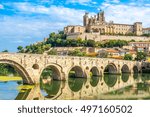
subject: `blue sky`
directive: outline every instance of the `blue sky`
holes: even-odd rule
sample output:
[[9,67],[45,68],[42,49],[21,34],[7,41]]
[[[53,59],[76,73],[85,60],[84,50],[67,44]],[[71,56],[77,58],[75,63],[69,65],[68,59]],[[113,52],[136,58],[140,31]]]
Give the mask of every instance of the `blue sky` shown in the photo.
[[42,41],[44,37],[48,37],[49,33],[54,31],[57,32],[58,30],[62,30],[64,26],[69,25],[82,25],[82,17],[86,10],[87,11],[91,14],[95,14],[101,9],[105,11],[105,16],[107,21],[113,20],[114,22],[119,23],[125,23],[133,24],[133,22],[139,21],[143,22],[143,26],[146,27],[150,27],[150,0],[0,0],[0,51],[7,49],[12,52],[16,51],[18,46],[20,45],[25,46],[29,44],[31,44],[38,41]]

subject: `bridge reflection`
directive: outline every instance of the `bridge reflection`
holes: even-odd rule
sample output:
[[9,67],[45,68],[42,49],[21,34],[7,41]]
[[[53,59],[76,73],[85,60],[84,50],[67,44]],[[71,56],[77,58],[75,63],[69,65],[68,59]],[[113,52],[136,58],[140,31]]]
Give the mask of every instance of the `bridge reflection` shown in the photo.
[[86,79],[82,78],[71,78],[70,77],[68,81],[52,81],[48,83],[41,83],[40,85],[36,85],[33,87],[29,89],[21,89],[19,94],[17,95],[16,100],[55,100],[65,100],[69,99],[73,100],[84,99],[89,99],[93,100],[100,99],[150,99],[150,91],[149,78],[146,74],[140,75],[134,75],[134,77],[130,74],[123,74],[122,76],[120,75],[104,75],[104,77],[94,77]]

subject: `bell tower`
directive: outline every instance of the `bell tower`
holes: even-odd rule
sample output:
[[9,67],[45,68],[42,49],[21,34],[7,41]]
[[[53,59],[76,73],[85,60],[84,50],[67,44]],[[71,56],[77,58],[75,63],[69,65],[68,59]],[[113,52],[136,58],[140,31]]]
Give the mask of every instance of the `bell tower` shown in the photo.
[[104,11],[100,11],[97,15],[97,19],[101,24],[106,22],[105,21]]
[[83,17],[83,26],[87,26],[89,22],[89,19],[88,14],[90,13],[86,12],[85,11],[85,15]]

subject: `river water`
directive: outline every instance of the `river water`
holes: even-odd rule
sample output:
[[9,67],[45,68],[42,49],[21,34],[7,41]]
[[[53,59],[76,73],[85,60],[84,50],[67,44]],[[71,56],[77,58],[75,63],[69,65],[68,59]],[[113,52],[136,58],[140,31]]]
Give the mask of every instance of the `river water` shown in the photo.
[[34,86],[28,85],[24,85],[23,86],[22,81],[0,81],[0,100],[50,100],[54,99],[61,100],[69,100],[67,99],[76,100],[106,100],[104,99],[112,100],[110,99],[117,100],[128,99],[132,100],[143,99],[150,99],[150,74],[130,74],[114,75],[110,75],[106,74],[102,77],[93,77],[85,79],[86,78],[70,78],[69,77],[67,81],[56,81],[52,80],[48,82],[43,82],[41,81],[39,85],[32,85]]

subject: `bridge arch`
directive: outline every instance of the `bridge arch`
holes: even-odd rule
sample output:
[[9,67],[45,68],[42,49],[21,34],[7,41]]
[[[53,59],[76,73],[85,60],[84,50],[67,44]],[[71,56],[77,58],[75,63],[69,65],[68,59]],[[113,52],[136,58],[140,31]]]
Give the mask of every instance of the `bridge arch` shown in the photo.
[[121,69],[121,72],[124,73],[130,73],[130,72],[129,68],[127,64],[124,64]]
[[62,72],[62,67],[61,66],[57,64],[52,63],[47,65],[46,64],[46,68],[45,66],[41,71],[40,76],[40,80],[43,76],[44,79],[44,76],[49,75],[49,77],[53,79],[54,80],[64,80],[64,78]]
[[23,84],[34,84],[34,82],[27,71],[26,70],[22,65],[12,60],[5,59],[1,59],[0,62],[2,64],[7,64],[13,67],[14,69],[15,67],[15,69],[19,74],[22,78],[23,82]]
[[137,66],[135,64],[133,67],[133,73],[139,73],[139,70]]
[[96,66],[95,66],[91,68],[90,71],[92,74],[92,76],[101,76],[101,74],[99,70]]
[[104,72],[105,73],[111,73],[109,74],[117,73],[117,68],[115,64],[114,63],[110,63],[105,67]]
[[71,67],[71,68],[68,73],[68,79],[69,77],[82,78],[87,78],[87,76],[84,70],[82,70],[84,69],[79,66],[75,66]]

